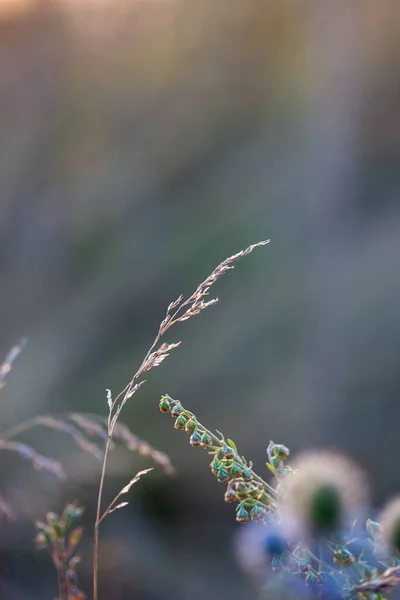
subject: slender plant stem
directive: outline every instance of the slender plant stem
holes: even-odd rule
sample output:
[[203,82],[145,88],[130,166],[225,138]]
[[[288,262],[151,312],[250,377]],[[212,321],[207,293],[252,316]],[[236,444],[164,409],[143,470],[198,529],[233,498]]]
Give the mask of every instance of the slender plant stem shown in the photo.
[[64,545],[61,541],[57,553],[54,562],[56,568],[58,581],[59,600],[68,600],[68,590],[66,578],[66,571],[65,556]]
[[108,454],[109,452],[112,440],[112,431],[110,428],[105,449],[103,460],[101,476],[100,480],[95,524],[94,531],[94,548],[93,571],[93,600],[98,600],[98,566],[99,544],[99,529],[101,517],[101,508],[103,492],[106,470]]

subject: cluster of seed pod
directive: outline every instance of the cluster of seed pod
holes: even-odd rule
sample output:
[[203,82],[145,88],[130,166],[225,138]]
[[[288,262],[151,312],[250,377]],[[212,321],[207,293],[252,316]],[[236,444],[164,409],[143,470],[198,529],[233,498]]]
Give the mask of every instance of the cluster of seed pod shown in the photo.
[[223,435],[218,432],[219,438],[200,424],[194,414],[184,409],[179,401],[172,399],[169,395],[161,396],[159,407],[162,413],[170,413],[175,420],[174,427],[179,430],[183,430],[190,435],[190,444],[195,447],[200,446],[208,450],[213,457],[210,465],[211,471],[220,483],[226,483],[227,487],[224,498],[226,502],[239,502],[236,511],[236,520],[240,523],[245,523],[250,520],[257,521],[264,521],[276,508],[274,500],[276,491],[253,472],[251,464],[238,454],[235,444],[230,440],[225,441]]

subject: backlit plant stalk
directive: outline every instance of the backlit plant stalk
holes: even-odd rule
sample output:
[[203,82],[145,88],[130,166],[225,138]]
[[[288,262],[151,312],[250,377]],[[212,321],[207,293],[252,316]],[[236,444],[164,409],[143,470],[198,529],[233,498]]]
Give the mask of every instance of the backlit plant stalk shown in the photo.
[[234,268],[234,263],[239,259],[251,253],[255,248],[266,245],[270,240],[266,240],[252,245],[242,251],[227,258],[214,269],[211,273],[196,289],[190,297],[184,300],[182,295],[169,305],[165,317],[160,324],[158,332],[151,346],[137,371],[128,384],[114,400],[110,391],[106,392],[109,411],[107,426],[107,437],[99,486],[94,534],[93,585],[93,600],[98,600],[98,567],[99,545],[99,526],[106,514],[102,512],[102,501],[108,456],[113,442],[114,431],[122,409],[126,403],[140,388],[146,381],[141,377],[153,368],[159,366],[169,355],[170,351],[178,347],[180,342],[168,344],[164,343],[160,344],[161,339],[173,325],[187,320],[199,314],[206,308],[214,305],[218,302],[217,298],[205,301],[209,293],[210,287],[223,275]]

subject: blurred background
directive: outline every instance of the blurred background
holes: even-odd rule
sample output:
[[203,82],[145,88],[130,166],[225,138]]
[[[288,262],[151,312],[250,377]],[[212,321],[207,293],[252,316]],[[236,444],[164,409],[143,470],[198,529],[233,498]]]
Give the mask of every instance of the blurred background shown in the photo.
[[[170,417],[160,415],[157,403],[162,392],[178,398],[208,426],[225,432],[262,473],[269,439],[289,445],[293,453],[308,447],[329,446],[349,452],[369,471],[376,506],[399,487],[400,295],[400,3],[396,1],[303,0],[0,0],[0,231],[1,357],[24,335],[29,341],[0,395],[0,430],[41,413],[89,411],[107,415],[106,387],[118,393],[131,378],[152,341],[169,302],[192,291],[222,259],[257,241],[271,237],[271,244],[244,259],[213,288],[221,303],[171,331],[167,341],[184,340],[164,364],[150,373],[145,387],[127,405],[122,419],[135,433],[169,455],[178,473],[167,478],[158,467],[133,490],[130,506],[112,515],[102,528],[100,587],[102,599],[190,600],[249,597],[252,587],[235,563],[234,542],[238,530],[232,505],[223,504],[223,487],[210,475],[206,453],[190,447],[186,435],[174,431]],[[62,461],[69,479],[62,484],[49,474],[32,472],[26,463],[6,452],[0,456],[0,489],[19,517],[13,524],[2,520],[0,531],[0,590],[6,600],[42,600],[56,597],[56,579],[48,556],[34,550],[34,520],[78,497],[86,507],[80,583],[91,594],[91,540],[100,465],[91,455],[83,455],[63,434],[39,429],[20,438]],[[111,457],[104,501],[110,500],[136,471],[152,464],[136,454],[119,449]]]

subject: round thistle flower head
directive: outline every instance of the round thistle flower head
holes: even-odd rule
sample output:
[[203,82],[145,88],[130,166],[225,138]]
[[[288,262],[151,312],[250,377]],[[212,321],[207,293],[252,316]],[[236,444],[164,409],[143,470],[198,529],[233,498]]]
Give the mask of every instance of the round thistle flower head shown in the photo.
[[386,542],[391,549],[396,551],[397,553],[400,552],[400,496],[396,496],[387,503],[380,515],[378,519],[382,526],[383,536]]
[[314,451],[301,454],[292,465],[294,472],[290,473],[282,482],[283,489],[282,508],[283,516],[300,529],[300,535],[310,534],[314,536],[322,535],[334,531],[339,531],[352,512],[364,506],[367,501],[367,487],[364,475],[360,469],[349,459],[341,454],[327,451]]

